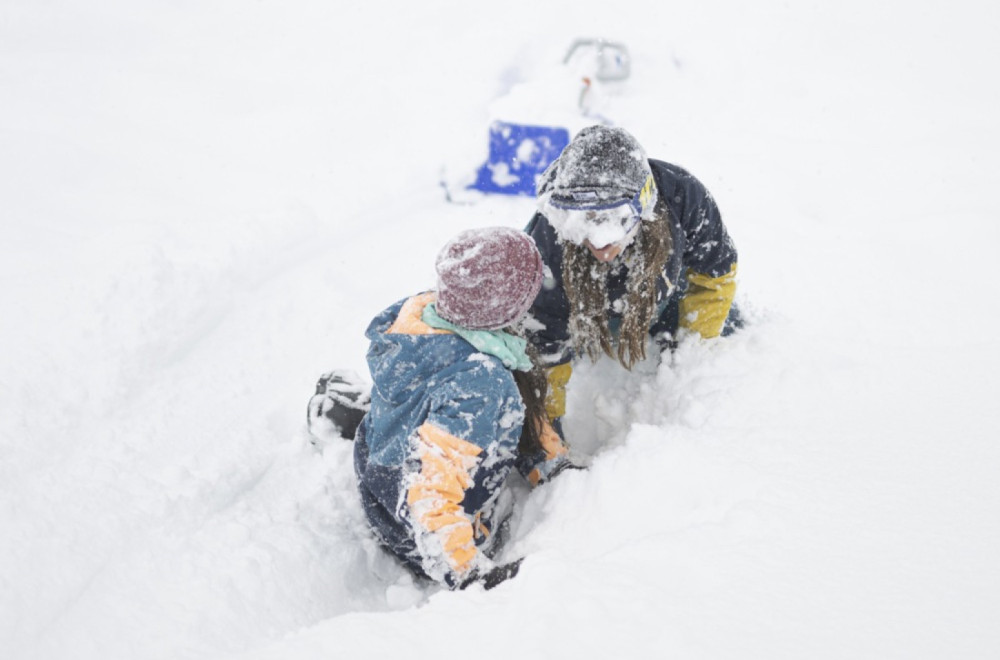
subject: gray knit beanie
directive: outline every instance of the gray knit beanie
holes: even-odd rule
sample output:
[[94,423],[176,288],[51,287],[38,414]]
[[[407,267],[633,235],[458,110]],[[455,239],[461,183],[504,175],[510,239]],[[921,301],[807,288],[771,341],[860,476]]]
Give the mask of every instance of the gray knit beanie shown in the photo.
[[608,204],[630,199],[641,190],[652,173],[644,150],[635,138],[622,128],[597,125],[582,129],[544,173],[540,179],[537,191],[538,196],[560,206],[578,208]]

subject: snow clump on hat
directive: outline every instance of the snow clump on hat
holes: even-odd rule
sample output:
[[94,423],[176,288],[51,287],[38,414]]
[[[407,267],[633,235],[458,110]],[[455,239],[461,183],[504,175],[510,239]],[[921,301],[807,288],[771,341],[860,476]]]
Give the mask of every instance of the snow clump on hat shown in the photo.
[[469,230],[461,233],[446,244],[437,257],[436,264],[438,279],[436,309],[446,321],[474,330],[496,330],[509,326],[523,317],[537,296],[543,277],[542,260],[533,240],[523,232],[508,227],[493,227]]

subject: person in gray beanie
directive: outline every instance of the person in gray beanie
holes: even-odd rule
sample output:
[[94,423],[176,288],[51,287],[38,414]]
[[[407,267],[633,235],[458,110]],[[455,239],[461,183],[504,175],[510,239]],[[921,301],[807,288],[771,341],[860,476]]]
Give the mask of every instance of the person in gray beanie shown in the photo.
[[528,336],[548,370],[547,412],[560,432],[572,360],[578,356],[612,356],[628,369],[644,358],[650,337],[660,349],[674,345],[680,333],[690,332],[707,339],[728,334],[742,324],[733,303],[736,285],[737,251],[723,223],[715,201],[701,182],[677,165],[649,158],[637,140],[622,128],[593,125],[580,131],[540,178],[537,189],[537,211],[525,230],[536,242],[548,275],[529,312]]
[[369,408],[356,432],[354,458],[360,496],[370,526],[379,542],[415,574],[457,589],[479,582],[488,588],[517,572],[518,562],[497,562],[513,500],[506,477],[515,469],[533,484],[544,482],[569,466],[568,449],[547,421],[544,407],[546,376],[532,361],[527,341],[520,336],[520,325],[543,280],[542,257],[527,234],[511,228],[498,227],[465,231],[447,243],[436,258],[437,288],[396,302],[372,320],[366,333],[371,342],[367,357],[372,379]]

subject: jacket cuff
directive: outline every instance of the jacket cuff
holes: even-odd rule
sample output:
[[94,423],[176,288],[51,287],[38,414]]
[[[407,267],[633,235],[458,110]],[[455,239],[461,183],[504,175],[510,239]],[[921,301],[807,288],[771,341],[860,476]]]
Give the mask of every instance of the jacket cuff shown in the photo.
[[698,333],[703,338],[717,337],[720,333],[731,308],[735,296],[737,265],[734,263],[728,273],[718,277],[713,277],[698,273],[688,272],[688,290],[679,302],[680,318],[680,326]]

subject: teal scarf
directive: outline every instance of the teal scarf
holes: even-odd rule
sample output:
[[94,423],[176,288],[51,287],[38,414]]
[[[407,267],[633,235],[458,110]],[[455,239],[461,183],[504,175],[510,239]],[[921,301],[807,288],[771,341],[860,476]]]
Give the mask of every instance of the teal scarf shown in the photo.
[[501,331],[473,330],[456,325],[444,319],[438,315],[435,303],[426,305],[422,314],[422,321],[433,328],[448,330],[460,336],[478,350],[496,357],[501,360],[506,368],[527,371],[532,368],[532,363],[526,353],[526,340]]

